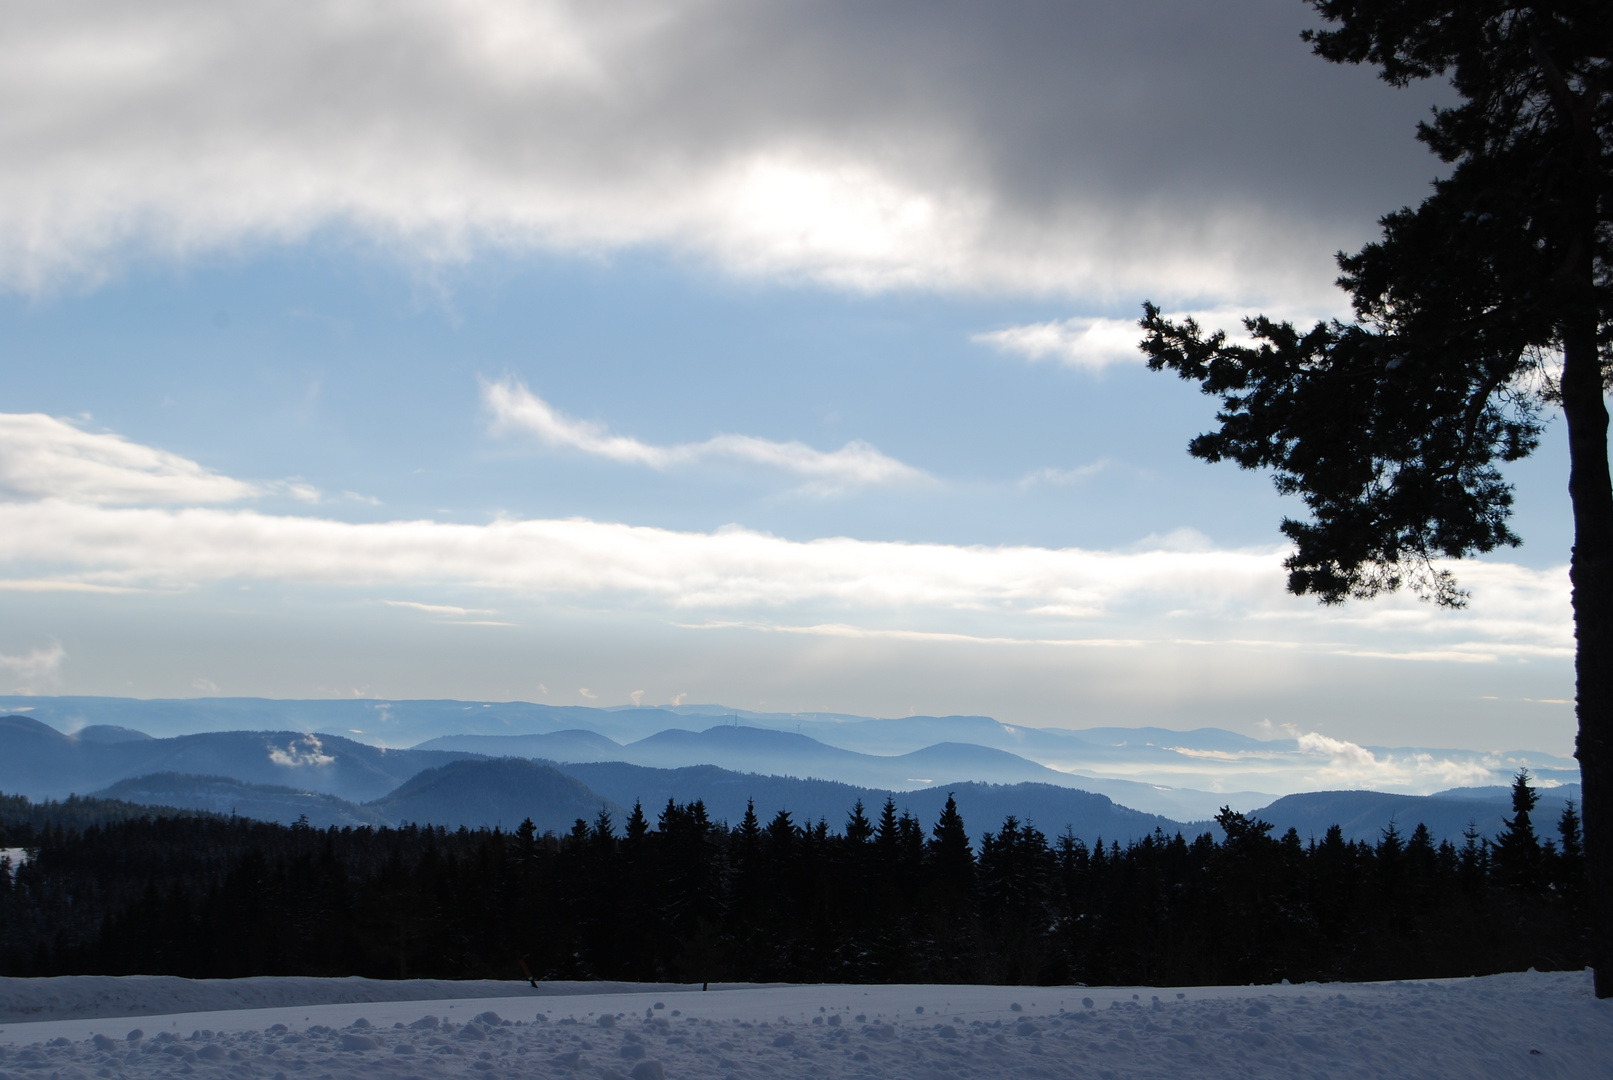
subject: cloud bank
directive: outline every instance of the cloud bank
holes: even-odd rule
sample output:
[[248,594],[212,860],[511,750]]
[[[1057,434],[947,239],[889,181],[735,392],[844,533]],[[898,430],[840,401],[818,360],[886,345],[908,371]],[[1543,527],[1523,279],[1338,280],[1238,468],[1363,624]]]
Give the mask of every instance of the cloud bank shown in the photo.
[[628,436],[612,435],[601,425],[569,418],[512,378],[483,384],[483,400],[493,417],[495,430],[531,433],[549,446],[567,448],[621,463],[639,465],[661,470],[719,460],[772,468],[807,478],[815,490],[827,492],[850,487],[934,482],[927,473],[883,454],[866,442],[851,441],[837,451],[823,452],[799,442],[780,442],[747,435],[722,434],[704,441],[666,447],[650,445]]
[[[662,613],[677,624],[824,636],[1089,648],[1219,645],[1271,650],[1318,649],[1337,654],[1470,663],[1573,655],[1565,568],[1539,572],[1507,563],[1470,562],[1461,571],[1475,598],[1471,610],[1452,616],[1406,598],[1327,613],[1282,591],[1281,549],[1225,550],[1166,538],[1131,552],[875,541],[845,537],[793,540],[735,527],[697,533],[589,520],[501,519],[478,525],[415,520],[360,523],[208,505],[266,493],[177,456],[41,416],[0,416],[0,460],[8,461],[8,498],[0,499],[0,585],[12,590],[184,590],[225,582],[270,582],[354,591],[425,587],[517,602],[563,601],[594,607],[626,605]],[[394,592],[381,603],[469,622],[488,602],[428,603],[396,599]],[[6,661],[17,670],[60,662],[42,653]],[[12,458],[17,432],[36,440],[31,457]],[[615,437],[585,428],[579,436],[613,446]]]
[[262,493],[258,486],[217,474],[181,456],[128,441],[117,434],[86,432],[65,421],[41,414],[0,414],[0,498],[55,498],[94,503],[212,503],[242,501]]
[[756,5],[734,0],[347,0],[341,4],[189,0],[17,0],[0,17],[0,284],[32,292],[99,278],[121,258],[180,257],[345,230],[424,260],[462,259],[484,248],[598,253],[653,245],[738,273],[853,287],[1019,290],[1118,299],[1333,303],[1331,252],[1371,235],[1378,214],[1419,196],[1434,166],[1410,136],[1427,97],[1377,86],[1368,73],[1334,68],[1310,56],[1296,34],[1313,20],[1300,4],[1142,0],[1122,5],[807,2]]

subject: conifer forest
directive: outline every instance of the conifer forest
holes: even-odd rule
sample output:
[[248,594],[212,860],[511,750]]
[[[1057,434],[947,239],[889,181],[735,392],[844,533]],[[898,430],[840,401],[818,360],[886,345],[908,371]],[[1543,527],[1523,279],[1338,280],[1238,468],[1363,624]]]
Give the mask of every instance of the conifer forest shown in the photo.
[[1218,835],[1151,835],[1126,843],[1045,833],[1011,817],[984,834],[972,834],[951,802],[933,824],[884,808],[853,807],[842,824],[797,822],[782,810],[766,821],[750,810],[736,826],[710,820],[702,803],[668,803],[653,822],[638,806],[625,822],[579,820],[568,834],[420,827],[319,829],[200,814],[97,814],[92,800],[34,806],[19,798],[0,799],[0,847],[28,850],[29,858],[0,880],[0,975],[165,974],[207,978],[259,975],[733,981],[1188,985],[1442,977],[1585,966],[1588,924],[1579,823],[1572,804],[1556,823],[1532,821],[1535,793],[1520,775],[1506,829],[1492,841],[1471,830],[1464,843],[1434,842],[1426,828],[1390,826],[1374,844],[1346,841],[1336,826],[1321,837],[1274,836],[1270,825],[1224,809]]

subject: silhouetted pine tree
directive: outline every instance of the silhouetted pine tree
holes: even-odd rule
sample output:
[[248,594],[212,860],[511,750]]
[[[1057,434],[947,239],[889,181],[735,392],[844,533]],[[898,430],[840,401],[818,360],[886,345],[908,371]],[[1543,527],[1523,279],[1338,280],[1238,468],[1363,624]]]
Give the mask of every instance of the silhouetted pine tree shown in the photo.
[[1531,814],[1540,797],[1530,783],[1529,772],[1525,769],[1519,771],[1512,786],[1511,794],[1512,818],[1504,819],[1502,832],[1498,834],[1493,846],[1493,871],[1504,884],[1515,888],[1534,889],[1540,884],[1541,845],[1532,825]]

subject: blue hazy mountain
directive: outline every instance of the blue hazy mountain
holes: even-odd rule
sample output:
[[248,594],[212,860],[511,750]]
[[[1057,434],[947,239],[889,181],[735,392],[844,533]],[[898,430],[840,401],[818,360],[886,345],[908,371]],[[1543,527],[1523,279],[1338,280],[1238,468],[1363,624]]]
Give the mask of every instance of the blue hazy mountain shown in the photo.
[[118,781],[92,796],[154,807],[164,806],[251,818],[288,825],[303,817],[314,828],[392,824],[391,820],[379,812],[338,797],[289,786],[247,783],[227,777],[190,775],[165,772]]
[[831,779],[846,783],[901,789],[945,781],[977,780],[998,783],[1034,780],[1056,782],[1064,775],[1006,752],[976,745],[943,743],[898,756],[878,756],[836,748],[804,735],[747,726],[721,725],[697,732],[670,728],[625,745],[584,732],[572,731],[526,736],[449,736],[422,743],[417,749],[452,749],[491,756],[516,755],[575,761],[620,761],[669,769],[708,764],[739,772],[770,773],[784,771],[801,778]]
[[421,750],[471,753],[483,756],[506,756],[563,761],[621,760],[623,745],[597,732],[580,729],[569,729],[555,732],[514,735],[457,734],[437,737],[421,743],[413,749]]
[[423,770],[380,798],[364,804],[290,786],[247,783],[225,777],[159,773],[120,781],[92,796],[146,806],[230,814],[289,825],[304,817],[313,828],[396,825],[406,823],[513,829],[530,817],[540,832],[566,833],[579,816],[591,822],[603,807],[620,821],[624,815],[620,806],[590,790],[584,783],[545,764],[518,759],[491,760],[459,760]]
[[571,731],[519,736],[475,735],[446,736],[424,742],[416,749],[455,750],[493,757],[509,755],[571,763],[616,761],[648,767],[676,769],[709,764],[732,772],[836,781],[845,785],[900,791],[950,783],[1043,784],[1093,792],[1138,810],[1176,820],[1209,818],[1224,804],[1245,810],[1271,800],[1269,795],[1248,792],[1212,793],[1060,772],[1003,750],[969,743],[939,743],[906,753],[884,756],[839,749],[805,735],[729,723],[696,732],[672,728],[624,745],[587,731]]
[[[66,734],[29,717],[0,718],[0,790],[44,798],[100,790],[127,778],[163,773],[225,777],[248,784],[283,786],[364,802],[386,795],[419,771],[472,755],[620,761],[662,768],[711,764],[732,773],[789,773],[803,779],[832,780],[858,790],[900,790],[969,782],[1001,784],[1032,783],[1088,789],[1148,813],[1174,820],[1206,817],[1229,796],[1165,789],[1133,782],[1071,777],[1001,751],[962,744],[943,744],[888,758],[840,750],[799,734],[723,724],[703,732],[663,731],[624,747],[598,734],[573,730],[530,736],[450,736],[410,750],[383,750],[339,736],[287,732],[213,732],[153,740],[131,730],[115,743]],[[1265,801],[1245,796],[1243,803]]]
[[[1473,823],[1481,836],[1494,838],[1503,828],[1503,819],[1511,816],[1510,789],[1498,788],[1457,789],[1428,796],[1410,796],[1359,790],[1311,792],[1286,796],[1252,814],[1274,825],[1274,836],[1294,827],[1303,840],[1321,839],[1332,824],[1339,824],[1345,838],[1376,843],[1392,823],[1403,836],[1409,836],[1418,823],[1427,825],[1435,843],[1445,838],[1460,846],[1464,831]],[[1578,802],[1580,790],[1577,784],[1539,790],[1540,800],[1531,816],[1536,833],[1542,840],[1557,838],[1555,826],[1569,798]]]
[[0,790],[39,799],[98,790],[127,778],[165,772],[226,777],[250,783],[293,786],[357,801],[379,798],[422,770],[467,756],[461,753],[440,751],[388,750],[332,735],[316,735],[294,731],[222,731],[160,739],[119,737],[118,741],[65,735],[51,726],[25,716],[0,716]]
[[[981,716],[865,718],[834,714],[764,714],[706,706],[605,708],[452,701],[277,701],[265,699],[136,700],[111,698],[4,698],[30,714],[0,719],[0,789],[40,798],[97,790],[124,779],[164,772],[224,777],[246,784],[285,786],[361,802],[385,796],[421,770],[476,755],[581,763],[614,761],[660,769],[713,765],[729,772],[822,780],[864,790],[912,790],[965,783],[1044,784],[1104,795],[1121,806],[1174,821],[1204,820],[1224,804],[1245,812],[1258,808],[1306,832],[1331,813],[1362,839],[1372,839],[1389,821],[1378,802],[1307,810],[1340,796],[1321,792],[1281,799],[1252,790],[1213,791],[1120,777],[1179,778],[1212,787],[1258,784],[1273,762],[1287,771],[1284,790],[1307,781],[1328,759],[1301,751],[1295,739],[1255,739],[1218,729],[1096,728],[1074,731],[1018,727]],[[1538,754],[1500,754],[1504,764],[1490,769],[1496,783],[1525,763],[1545,785],[1571,784],[1579,778],[1573,760]],[[1443,836],[1458,835],[1470,810],[1445,805],[1424,814]],[[410,749],[384,749],[370,744],[423,730],[438,735]],[[1476,764],[1478,752],[1429,750],[1429,754]],[[1414,795],[1382,795],[1407,808]],[[229,729],[170,734],[206,724]],[[1444,794],[1448,798],[1488,798],[1471,792]],[[167,738],[153,738],[140,725],[148,723]],[[1416,749],[1373,750],[1405,757]],[[261,730],[232,730],[258,721]]]
[[1207,824],[1189,825],[1119,806],[1104,796],[1043,784],[996,785],[965,782],[903,793],[818,780],[734,772],[706,765],[675,769],[658,769],[619,763],[554,764],[516,759],[467,759],[424,770],[381,798],[361,804],[287,786],[251,784],[220,777],[164,773],[123,780],[94,795],[138,804],[210,811],[290,824],[305,816],[313,827],[427,823],[453,828],[491,826],[513,829],[529,817],[540,831],[567,832],[578,818],[591,822],[602,809],[613,817],[619,833],[634,802],[640,803],[653,826],[669,799],[681,804],[701,800],[712,819],[738,824],[751,800],[764,824],[784,809],[803,828],[822,819],[839,833],[856,801],[874,821],[887,797],[919,819],[927,834],[948,796],[953,795],[974,840],[1012,815],[1055,836],[1068,829],[1089,841],[1099,836],[1123,842],[1162,829],[1168,833],[1205,831]]
[[[91,725],[117,727],[163,736],[232,730],[308,731],[389,746],[413,746],[442,736],[527,736],[583,730],[626,746],[671,729],[698,733],[716,726],[739,726],[808,736],[831,748],[874,756],[895,757],[942,743],[978,746],[1007,753],[1070,776],[1121,801],[1145,802],[1154,788],[1219,791],[1234,807],[1248,808],[1272,801],[1276,793],[1308,787],[1327,756],[1301,749],[1295,738],[1257,739],[1214,728],[1038,728],[1007,724],[985,716],[917,716],[879,719],[831,713],[764,713],[712,705],[601,708],[514,702],[241,699],[237,698],[159,700],[77,697],[0,697],[0,712],[9,707],[69,732]],[[1379,758],[1409,759],[1422,754],[1472,770],[1489,768],[1491,783],[1502,783],[1522,764],[1547,783],[1577,783],[1577,764],[1570,758],[1538,752],[1366,747]],[[1166,815],[1206,813],[1213,795],[1197,802],[1147,801],[1147,808]],[[1118,789],[1086,783],[1098,777],[1129,780],[1140,788]],[[493,752],[545,757],[540,748],[518,747]],[[582,758],[571,750],[553,756]],[[468,750],[445,744],[432,748]]]
[[0,712],[24,713],[67,732],[90,725],[123,727],[164,737],[230,730],[293,730],[362,738],[388,745],[411,745],[436,736],[448,734],[526,734],[572,729],[592,729],[618,741],[633,741],[670,727],[710,727],[711,719],[695,724],[675,713],[652,708],[621,710],[515,702],[470,702],[454,700],[282,699],[240,698],[140,699],[76,696],[48,697],[0,695]]
[[621,804],[599,794],[583,782],[544,763],[511,758],[494,760],[464,760],[425,770],[384,797],[364,807],[394,822],[498,827],[511,831],[529,817],[540,831],[566,832],[577,818],[591,821],[604,809],[620,824],[627,815]]
[[[512,759],[468,759],[424,770],[381,798],[362,804],[287,786],[253,784],[224,778],[161,774],[122,781],[94,794],[137,804],[230,813],[288,824],[305,815],[315,827],[407,822],[511,828],[530,816],[541,831],[566,832],[578,817],[590,821],[604,808],[620,827],[631,804],[641,802],[652,824],[669,799],[684,803],[702,799],[713,819],[737,823],[751,799],[764,822],[783,809],[801,826],[823,819],[838,832],[858,799],[872,819],[887,796],[929,828],[949,793],[954,795],[973,839],[998,828],[1008,815],[1033,823],[1051,837],[1068,830],[1089,843],[1100,837],[1123,842],[1161,828],[1166,834],[1218,832],[1212,823],[1141,813],[1096,793],[1037,783],[998,785],[968,782],[897,792],[836,782],[732,771],[708,765],[661,769],[616,762],[558,764]],[[1408,837],[1418,823],[1427,824],[1434,838],[1460,843],[1471,822],[1486,837],[1497,835],[1510,811],[1508,788],[1457,789],[1428,797],[1365,791],[1312,792],[1284,797],[1250,815],[1273,823],[1275,836],[1295,827],[1303,840],[1321,837],[1330,825],[1340,824],[1346,838],[1375,843],[1391,823]],[[1540,836],[1550,837],[1567,798],[1579,798],[1576,784],[1543,791],[1534,818]]]
[[907,791],[892,791],[828,781],[735,772],[706,765],[672,769],[658,769],[619,763],[581,763],[555,765],[621,805],[641,801],[652,823],[669,798],[681,803],[699,797],[713,818],[737,824],[751,799],[764,824],[780,810],[788,810],[798,826],[825,820],[833,831],[842,831],[852,806],[861,799],[868,817],[874,821],[887,797],[919,819],[928,835],[949,794],[953,795],[973,839],[999,828],[1008,815],[1033,823],[1051,837],[1069,828],[1088,841],[1098,835],[1123,841],[1161,830],[1204,831],[1166,818],[1119,806],[1105,796],[1051,785],[1031,783],[1004,785],[964,782]]
[[114,725],[90,725],[75,731],[73,737],[82,742],[113,744],[132,742],[143,742],[152,740],[153,736],[131,728]]

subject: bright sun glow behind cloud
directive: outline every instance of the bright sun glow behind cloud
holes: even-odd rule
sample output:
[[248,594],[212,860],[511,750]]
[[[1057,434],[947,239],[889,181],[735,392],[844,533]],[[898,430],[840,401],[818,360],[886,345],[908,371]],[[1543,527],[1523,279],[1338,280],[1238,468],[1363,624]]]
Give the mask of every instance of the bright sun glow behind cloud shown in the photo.
[[[102,277],[127,254],[193,255],[250,242],[295,243],[324,228],[350,229],[423,260],[463,259],[482,249],[600,252],[648,244],[715,261],[736,273],[825,281],[853,288],[1011,289],[1117,298],[1145,288],[1161,296],[1324,302],[1332,295],[1330,253],[1372,223],[1348,208],[1376,178],[1354,177],[1347,148],[1320,144],[1337,187],[1307,202],[1265,195],[1283,169],[1250,153],[1199,154],[1188,178],[1175,158],[1206,140],[1205,124],[1175,121],[1187,89],[1202,103],[1208,75],[1231,112],[1275,100],[1290,68],[1316,78],[1298,50],[1281,65],[1234,20],[1173,13],[1222,44],[1158,58],[1151,11],[1068,10],[1026,42],[1022,13],[910,10],[952,46],[927,50],[899,15],[887,21],[831,4],[756,8],[724,0],[586,5],[549,0],[354,0],[340,5],[154,0],[135,8],[105,0],[23,0],[0,15],[0,94],[22,121],[0,127],[0,283],[30,292]],[[1261,56],[1260,76],[1246,89],[1213,79],[1226,49]],[[1298,160],[1320,124],[1283,121]],[[1119,42],[1135,43],[1143,73],[1113,71]],[[1276,41],[1292,39],[1292,28],[1264,13],[1248,22]],[[1136,139],[1125,113],[1145,117],[1156,138]]]

